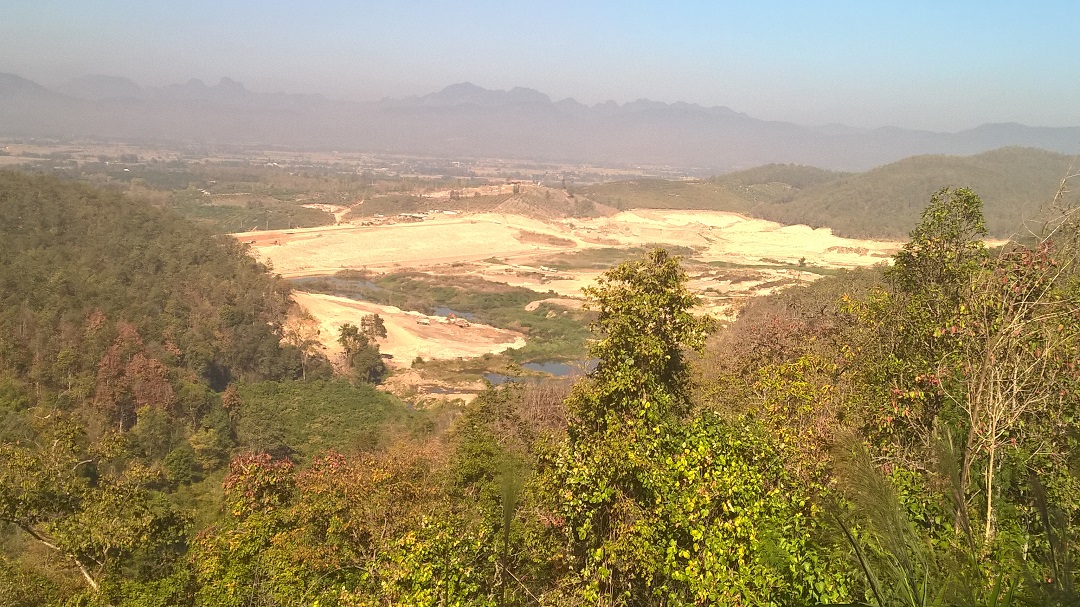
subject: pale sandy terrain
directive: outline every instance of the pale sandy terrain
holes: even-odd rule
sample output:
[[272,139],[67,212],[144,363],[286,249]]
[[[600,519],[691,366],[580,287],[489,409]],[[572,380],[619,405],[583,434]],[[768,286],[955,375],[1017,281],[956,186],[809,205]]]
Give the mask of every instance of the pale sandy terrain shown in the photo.
[[470,197],[476,194],[483,196],[492,196],[496,195],[509,194],[513,192],[513,184],[492,184],[453,190],[448,189],[421,193],[420,196],[424,198],[449,200],[453,192],[457,192],[460,197]]
[[[251,244],[252,252],[285,277],[328,275],[345,268],[380,272],[409,270],[449,276],[469,275],[551,294],[544,302],[575,309],[583,304],[582,290],[600,276],[602,269],[556,269],[550,266],[562,254],[593,249],[641,247],[652,243],[693,248],[687,260],[690,288],[702,296],[701,312],[731,319],[747,298],[822,277],[796,268],[799,263],[826,268],[852,268],[885,262],[901,245],[897,242],[846,239],[832,235],[831,230],[779,224],[722,212],[638,210],[597,218],[544,221],[518,215],[490,213],[449,215],[433,214],[426,220],[363,226],[349,223],[313,228],[235,234],[236,239]],[[404,396],[471,399],[480,388],[471,384],[456,386],[424,379],[409,367],[413,360],[471,358],[525,346],[524,335],[477,324],[462,328],[415,312],[323,294],[294,292],[294,300],[314,317],[320,328],[320,341],[332,360],[341,358],[336,338],[343,323],[359,325],[363,316],[377,312],[385,321],[388,337],[380,340],[381,351],[392,356],[391,364],[396,370],[385,387]],[[539,308],[540,301],[529,304],[529,312]]]
[[[899,242],[850,239],[834,236],[828,228],[814,229],[804,226],[788,226],[729,213],[696,211],[633,210],[607,217],[563,220],[547,222],[520,216],[485,213],[451,217],[435,215],[425,221],[372,226],[343,225],[278,231],[263,231],[235,234],[239,240],[251,243],[256,256],[272,261],[275,271],[287,277],[327,274],[345,268],[378,270],[424,269],[496,258],[518,264],[540,257],[573,248],[624,247],[656,243],[694,247],[698,262],[723,261],[740,264],[804,262],[824,267],[853,267],[871,265],[885,260],[901,246]],[[540,242],[534,234],[548,235],[565,241],[558,244]]]
[[532,263],[527,259],[522,259],[520,263],[511,265],[499,263],[467,264],[455,268],[427,270],[432,273],[443,274],[451,274],[458,273],[479,276],[485,279],[514,286],[527,288],[542,293],[551,292],[564,299],[581,299],[583,288],[594,284],[603,272],[602,270],[589,270],[545,271],[540,268],[541,262]]
[[795,264],[802,258],[807,264],[828,267],[851,267],[871,265],[889,257],[902,245],[898,242],[851,239],[835,236],[829,228],[813,229],[805,225],[787,226],[773,222],[722,212],[648,210],[621,212],[615,216],[571,221],[575,228],[574,233],[583,237],[596,236],[628,246],[650,243],[661,243],[695,247],[699,250],[692,258],[701,261],[726,261],[734,263],[759,263],[772,260]]
[[414,369],[398,369],[380,385],[380,389],[387,391],[407,400],[460,400],[466,403],[473,401],[486,387],[485,381],[445,381],[433,380],[427,377],[421,372]]
[[560,250],[564,247],[522,241],[522,231],[556,234],[558,230],[542,222],[518,216],[485,214],[462,217],[436,216],[426,221],[369,226],[343,225],[278,231],[260,231],[236,234],[239,240],[250,243],[258,258],[271,260],[275,271],[286,277],[293,277],[329,274],[344,268],[358,269],[363,268],[383,271],[405,268],[423,268],[479,260],[496,256],[502,258],[531,257]]
[[[766,294],[789,285],[819,279],[821,275],[792,268],[754,267],[804,264],[821,268],[852,268],[883,263],[902,246],[900,242],[851,239],[834,236],[831,230],[781,224],[724,212],[655,210],[635,210],[604,217],[545,221],[517,215],[489,213],[450,216],[435,214],[422,221],[366,226],[345,223],[336,226],[236,234],[235,238],[251,244],[254,255],[271,263],[275,271],[286,277],[325,275],[344,269],[362,269],[379,272],[414,270],[444,275],[466,274],[530,289],[580,303],[583,288],[592,284],[603,271],[591,269],[558,271],[545,265],[545,260],[560,253],[592,249],[640,247],[650,244],[676,245],[695,249],[690,257],[690,287],[704,297],[703,311],[729,319],[748,297]],[[431,345],[429,354],[421,354],[420,338],[412,336],[394,358],[407,361],[418,354],[429,358],[450,345]],[[347,300],[338,301],[332,310],[324,299],[311,312],[317,317],[343,315]],[[709,262],[724,262],[734,267],[709,267]],[[464,353],[446,356],[470,356]]]
[[[387,330],[387,337],[379,340],[380,350],[392,356],[391,363],[395,366],[408,366],[418,356],[426,360],[476,357],[488,353],[498,353],[511,348],[519,348],[525,345],[524,337],[519,333],[474,323],[466,328],[442,322],[442,318],[404,311],[397,308],[328,295],[295,291],[292,298],[316,319],[319,326],[319,340],[331,361],[340,358],[343,349],[336,341],[342,325],[348,323],[359,326],[364,315],[377,314],[383,319]],[[427,320],[428,325],[418,324],[419,319]]]

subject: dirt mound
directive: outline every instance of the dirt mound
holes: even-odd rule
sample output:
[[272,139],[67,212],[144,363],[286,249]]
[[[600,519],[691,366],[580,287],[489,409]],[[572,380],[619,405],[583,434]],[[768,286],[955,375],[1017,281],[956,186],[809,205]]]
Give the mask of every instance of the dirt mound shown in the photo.
[[413,401],[443,401],[460,400],[466,403],[472,402],[486,387],[484,381],[461,381],[455,382],[426,378],[420,373],[413,369],[400,369],[384,381],[380,388],[394,394],[403,399]]
[[614,214],[615,210],[603,205],[598,205],[589,199],[571,194],[563,190],[534,186],[521,186],[519,191],[492,209],[493,213],[520,215],[543,220],[552,220],[576,217],[600,217]]
[[337,340],[342,324],[349,323],[359,326],[363,317],[370,314],[377,314],[383,319],[388,337],[379,340],[380,351],[391,356],[392,366],[409,366],[415,358],[420,357],[426,360],[439,359],[469,358],[525,346],[524,336],[516,332],[475,323],[450,323],[445,318],[404,311],[399,308],[328,295],[294,291],[292,295],[295,302],[306,310],[319,324],[319,340],[331,359],[340,355],[342,350]]
[[826,248],[824,252],[829,253],[852,254],[861,255],[865,255],[869,254],[869,250],[864,247],[855,247],[834,246]]
[[582,309],[585,303],[584,300],[576,299],[554,297],[535,301],[529,303],[524,307],[525,311],[531,312],[537,310],[543,304],[577,310]]
[[514,237],[522,243],[530,243],[554,246],[563,247],[576,247],[575,241],[554,235],[530,231],[526,230],[522,230]]

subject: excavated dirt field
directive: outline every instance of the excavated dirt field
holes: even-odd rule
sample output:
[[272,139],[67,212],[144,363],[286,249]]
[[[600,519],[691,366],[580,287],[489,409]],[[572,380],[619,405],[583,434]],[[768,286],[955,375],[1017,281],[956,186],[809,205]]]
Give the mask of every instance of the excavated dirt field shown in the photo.
[[[628,211],[605,217],[543,220],[518,215],[490,213],[459,215],[431,214],[428,218],[373,226],[346,224],[313,228],[233,234],[239,241],[251,244],[253,254],[287,278],[331,274],[344,268],[380,272],[409,270],[448,275],[467,275],[528,288],[548,295],[551,303],[572,308],[582,305],[582,288],[593,284],[608,259],[627,255],[617,250],[659,244],[692,248],[693,254],[684,256],[691,288],[703,297],[702,311],[730,319],[747,297],[766,294],[792,284],[820,279],[822,269],[866,267],[885,261],[902,245],[896,242],[842,239],[826,229],[782,225],[729,213],[685,211]],[[388,336],[378,341],[381,351],[391,356],[390,364],[397,369],[390,390],[426,389],[406,369],[418,356],[424,360],[465,359],[525,346],[524,335],[485,325],[460,326],[432,316],[335,296],[298,292],[293,297],[320,324],[320,342],[331,360],[338,360],[341,351],[336,339],[342,323],[359,325],[364,315],[378,313],[386,324]]]
[[485,213],[452,216],[433,214],[426,220],[378,226],[358,226],[351,224],[289,230],[259,231],[234,234],[240,241],[250,243],[258,258],[271,260],[275,271],[286,277],[327,274],[346,268],[386,271],[398,269],[432,269],[495,258],[504,261],[524,261],[574,249],[641,246],[655,243],[695,247],[697,252],[692,258],[699,261],[727,261],[733,264],[759,264],[779,261],[794,265],[800,258],[809,266],[828,268],[849,268],[877,264],[897,251],[900,242],[842,239],[826,228],[813,229],[806,226],[785,226],[762,219],[754,219],[731,213],[696,211],[627,211],[611,216],[544,221],[521,216]]
[[387,271],[407,268],[429,270],[494,259],[514,265],[528,265],[527,261],[560,252],[610,247],[637,247],[656,243],[695,248],[693,260],[702,262],[721,261],[737,264],[796,263],[801,259],[806,265],[828,268],[867,266],[884,261],[901,246],[898,242],[850,239],[834,236],[828,228],[814,229],[807,226],[788,226],[726,212],[638,210],[622,212],[608,217],[543,221],[522,216],[487,213],[451,216],[434,214],[422,221],[359,227],[351,223],[313,228],[239,233],[235,237],[250,244],[259,258],[272,261],[275,271],[286,277],[322,275],[348,268]]
[[525,346],[525,339],[520,333],[475,323],[459,326],[442,317],[425,315],[388,306],[317,293],[294,292],[294,300],[315,318],[319,326],[321,342],[329,358],[334,361],[341,356],[342,349],[336,340],[341,324],[350,323],[359,326],[361,316],[377,313],[384,321],[388,336],[378,340],[381,352],[391,356],[390,362],[396,366],[408,366],[417,356],[426,360],[435,359],[469,358]]
[[692,288],[704,296],[706,312],[729,318],[747,297],[766,294],[778,288],[821,278],[820,270],[866,266],[884,262],[900,247],[900,242],[850,239],[834,236],[830,230],[780,224],[724,212],[649,210],[634,210],[603,217],[545,221],[513,214],[484,213],[452,216],[432,213],[426,220],[370,226],[344,224],[314,228],[235,234],[240,241],[250,243],[256,256],[271,263],[275,271],[286,277],[328,275],[345,268],[381,272],[415,270],[447,275],[466,274],[578,300],[584,287],[592,284],[602,271],[585,262],[575,269],[573,257],[558,270],[546,264],[568,259],[565,253],[644,247],[655,244],[693,248],[694,253],[686,258]]
[[[407,270],[444,275],[466,275],[549,293],[548,302],[566,307],[581,307],[583,288],[594,283],[607,259],[623,250],[658,244],[688,248],[694,252],[683,257],[692,288],[704,298],[703,312],[730,319],[746,299],[797,283],[820,279],[822,270],[866,266],[885,262],[902,244],[898,242],[848,239],[835,236],[827,229],[783,225],[724,212],[635,210],[604,217],[543,220],[508,213],[430,214],[423,221],[405,220],[365,226],[349,223],[312,228],[234,234],[239,241],[251,244],[252,253],[285,277],[328,275],[343,269],[389,272]],[[417,356],[426,360],[470,358],[524,346],[522,334],[483,325],[460,326],[414,312],[322,294],[295,292],[294,299],[318,321],[322,346],[333,361],[341,355],[336,339],[342,323],[359,324],[364,315],[378,313],[384,320],[388,335],[379,345],[397,371],[387,384],[395,392],[439,390],[454,397],[470,398],[469,390],[453,395],[453,386],[425,385],[408,367]]]

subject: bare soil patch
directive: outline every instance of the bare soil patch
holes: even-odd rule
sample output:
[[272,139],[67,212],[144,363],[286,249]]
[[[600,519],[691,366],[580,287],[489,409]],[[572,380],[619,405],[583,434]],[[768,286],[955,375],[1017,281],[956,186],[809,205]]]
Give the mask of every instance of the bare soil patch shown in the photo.
[[340,358],[343,350],[337,340],[342,325],[348,323],[359,326],[362,316],[377,314],[384,319],[388,337],[378,340],[381,351],[392,356],[390,362],[393,367],[407,367],[418,357],[428,360],[439,359],[469,358],[525,346],[524,336],[516,332],[473,323],[459,325],[447,322],[445,318],[404,311],[399,308],[328,295],[294,291],[293,296],[296,303],[308,311],[319,324],[319,341],[332,359]]
[[[344,269],[390,272],[409,270],[437,274],[475,277],[552,294],[551,302],[567,307],[580,306],[583,288],[592,284],[603,269],[556,269],[551,265],[560,253],[608,248],[642,248],[660,242],[692,253],[685,256],[691,287],[705,300],[701,310],[722,318],[731,318],[747,299],[795,284],[819,279],[824,270],[880,264],[901,247],[900,242],[841,238],[826,229],[786,225],[724,212],[655,210],[636,210],[598,217],[544,220],[506,213],[434,214],[422,220],[378,225],[344,224],[314,228],[235,234],[236,239],[251,244],[253,253],[285,277],[328,275]],[[345,321],[358,324],[360,315],[378,313],[385,318],[390,335],[382,347],[400,367],[418,356],[426,359],[468,357],[524,345],[522,335],[492,328],[447,326],[430,317],[427,325],[417,325],[417,313],[329,296],[297,293],[297,301],[322,323],[326,335],[336,337],[336,327]],[[332,337],[325,340],[330,351],[337,347]]]
[[851,239],[834,236],[828,228],[814,229],[807,226],[788,226],[726,212],[640,210],[619,213],[609,217],[544,221],[517,215],[490,213],[452,216],[434,215],[425,221],[371,226],[344,225],[302,229],[240,233],[235,235],[240,241],[251,243],[257,256],[272,262],[276,271],[287,277],[326,274],[342,269],[370,269],[380,271],[403,269],[429,270],[444,266],[494,259],[512,265],[556,253],[571,245],[583,249],[601,247],[638,247],[658,242],[695,249],[692,259],[703,262],[724,261],[739,264],[758,264],[768,262],[798,263],[827,268],[855,267],[876,264],[900,248],[900,242]]
[[549,298],[538,300],[531,302],[524,307],[525,311],[531,312],[537,310],[542,304],[546,304],[571,309],[582,309],[585,303],[582,299],[559,298]]
[[527,244],[532,243],[537,244],[548,245],[558,247],[572,247],[576,246],[576,241],[551,234],[545,234],[523,230],[517,234],[516,238],[521,242]]

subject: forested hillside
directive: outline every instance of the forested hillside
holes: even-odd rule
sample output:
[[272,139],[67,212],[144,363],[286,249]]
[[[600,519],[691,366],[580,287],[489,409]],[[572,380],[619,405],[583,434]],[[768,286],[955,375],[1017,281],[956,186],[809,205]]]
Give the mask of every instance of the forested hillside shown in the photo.
[[764,201],[755,211],[762,216],[785,224],[800,223],[832,227],[836,233],[856,237],[903,236],[917,220],[926,200],[941,187],[969,187],[982,198],[988,233],[999,238],[1009,238],[1026,233],[1025,223],[1040,216],[1040,209],[1051,202],[1060,182],[1068,173],[1072,160],[1068,156],[1030,148],[1004,148],[974,156],[916,156],[860,173],[807,187],[792,185],[799,191],[789,201],[782,198]]
[[[368,388],[330,379],[330,365],[316,354],[308,359],[301,420],[283,419],[279,414],[302,371],[300,351],[281,344],[281,328],[290,304],[288,286],[250,258],[238,243],[121,193],[62,180],[0,172],[0,345],[0,534],[4,542],[0,604],[38,604],[85,586],[96,587],[104,580],[145,581],[170,572],[196,530],[191,522],[216,517],[217,505],[205,501],[216,492],[232,454],[254,449],[303,458],[316,446],[353,450],[379,446],[383,425],[411,426],[413,417],[399,401]],[[309,423],[330,416],[322,430]]]
[[[0,603],[15,605],[553,605],[1041,605],[1076,605],[1078,574],[1080,350],[1080,224],[1066,195],[1035,241],[988,250],[981,200],[968,188],[935,192],[891,268],[845,273],[756,301],[729,327],[699,316],[679,259],[658,248],[609,270],[590,288],[596,369],[576,382],[493,387],[451,415],[412,411],[362,385],[323,377],[297,381],[297,352],[278,346],[275,330],[287,292],[237,249],[163,213],[84,186],[4,174],[0,202],[26,235],[4,238],[0,464]],[[148,290],[155,275],[160,309],[135,289]],[[235,312],[190,307],[190,301]]]
[[593,200],[619,208],[677,208],[719,210],[747,214],[787,224],[806,224],[815,227],[831,227],[836,234],[851,237],[902,238],[916,221],[928,197],[942,187],[970,187],[984,200],[988,234],[998,238],[1010,238],[1036,228],[1024,223],[1037,218],[1042,207],[1049,203],[1073,161],[1068,156],[1031,148],[1004,148],[973,156],[915,156],[861,173],[841,173],[797,165],[769,165],[699,181],[643,180],[602,184],[587,188],[584,194]]
[[0,225],[0,361],[6,367],[28,375],[43,386],[88,383],[83,374],[95,371],[100,353],[114,342],[130,356],[149,348],[147,355],[221,387],[235,377],[284,377],[295,373],[299,357],[279,349],[275,332],[283,322],[288,304],[288,287],[265,272],[231,239],[216,237],[168,213],[110,191],[48,178],[4,173],[0,175],[0,202],[5,220]]

